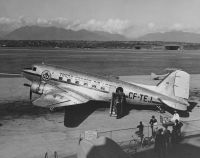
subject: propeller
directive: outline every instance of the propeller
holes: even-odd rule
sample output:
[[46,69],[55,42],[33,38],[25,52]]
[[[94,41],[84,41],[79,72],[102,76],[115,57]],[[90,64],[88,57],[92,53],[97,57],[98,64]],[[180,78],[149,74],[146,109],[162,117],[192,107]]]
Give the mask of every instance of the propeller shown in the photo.
[[29,98],[31,102],[32,98],[32,93],[31,88],[29,94],[30,98]]
[[31,85],[26,83],[25,82],[24,86],[29,87],[30,87],[29,95],[30,99],[29,97],[30,101],[32,100],[32,96]]

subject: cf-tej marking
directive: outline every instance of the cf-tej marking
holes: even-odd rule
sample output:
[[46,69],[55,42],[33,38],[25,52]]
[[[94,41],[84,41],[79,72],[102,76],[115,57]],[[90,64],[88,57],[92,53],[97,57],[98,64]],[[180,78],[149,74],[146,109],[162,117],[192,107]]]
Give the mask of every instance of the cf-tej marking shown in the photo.
[[130,92],[128,97],[130,97],[128,98],[135,100],[133,99],[137,100],[138,97],[139,101],[148,102],[148,103],[152,103],[152,97],[150,97],[147,95],[139,94],[131,92]]

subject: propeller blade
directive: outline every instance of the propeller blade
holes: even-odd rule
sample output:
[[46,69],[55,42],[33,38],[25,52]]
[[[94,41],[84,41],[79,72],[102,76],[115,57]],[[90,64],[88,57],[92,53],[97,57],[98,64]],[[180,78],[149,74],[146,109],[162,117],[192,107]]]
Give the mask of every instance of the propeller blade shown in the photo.
[[30,88],[30,102],[32,99],[32,92]]
[[30,102],[32,99],[32,94],[31,85],[26,83],[24,83],[24,86],[29,87],[30,87],[29,96]]

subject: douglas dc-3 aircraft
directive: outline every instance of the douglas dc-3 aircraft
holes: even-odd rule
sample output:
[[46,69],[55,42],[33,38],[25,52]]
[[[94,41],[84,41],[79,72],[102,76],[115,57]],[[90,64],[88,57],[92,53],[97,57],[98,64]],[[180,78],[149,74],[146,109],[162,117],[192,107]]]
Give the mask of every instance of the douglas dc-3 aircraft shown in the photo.
[[144,105],[164,107],[167,106],[177,110],[186,111],[189,105],[188,101],[189,93],[189,85],[190,75],[185,72],[180,70],[176,70],[168,74],[159,84],[155,86],[143,85],[134,83],[130,83],[126,82],[113,78],[99,76],[72,70],[56,66],[49,65],[43,64],[36,64],[32,66],[32,68],[23,70],[23,74],[27,79],[31,81],[31,84],[24,84],[30,87],[30,100],[32,97],[32,93],[40,94],[40,97],[36,99],[32,102],[34,105],[44,107],[51,108],[73,105],[85,103],[91,100],[106,101],[111,101],[112,93],[119,89],[124,92],[126,98],[126,102],[130,104]]

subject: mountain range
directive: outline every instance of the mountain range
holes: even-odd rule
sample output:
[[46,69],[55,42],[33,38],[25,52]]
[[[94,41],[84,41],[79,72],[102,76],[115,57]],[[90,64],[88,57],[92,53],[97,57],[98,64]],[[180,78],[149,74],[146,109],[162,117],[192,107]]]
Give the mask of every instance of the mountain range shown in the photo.
[[140,37],[134,40],[143,41],[163,41],[167,42],[165,41],[176,42],[183,42],[196,43],[200,43],[200,34],[196,33],[187,32],[179,31],[170,31],[172,32],[156,33],[150,33]]
[[81,40],[96,41],[94,40],[101,41],[108,41],[112,40],[123,41],[127,39],[123,36],[118,34],[113,34],[101,31],[93,31],[81,30],[75,31],[71,30],[67,30],[63,28],[51,27],[30,26],[29,26],[24,26],[26,27],[22,27],[11,32],[4,36],[3,37],[4,39],[11,40]]
[[179,31],[173,31],[162,33],[150,33],[143,36],[141,36],[137,38],[128,38],[122,35],[118,34],[114,34],[106,32],[100,31],[96,31],[80,30],[76,31],[72,30],[68,30],[63,28],[52,27],[30,26],[24,26],[8,33],[4,33],[0,32],[1,38],[0,36],[1,39],[12,40],[78,40],[99,41],[131,41],[129,40],[136,41],[158,41],[179,42],[185,42],[196,43],[200,43],[200,34],[196,33],[187,32]]

